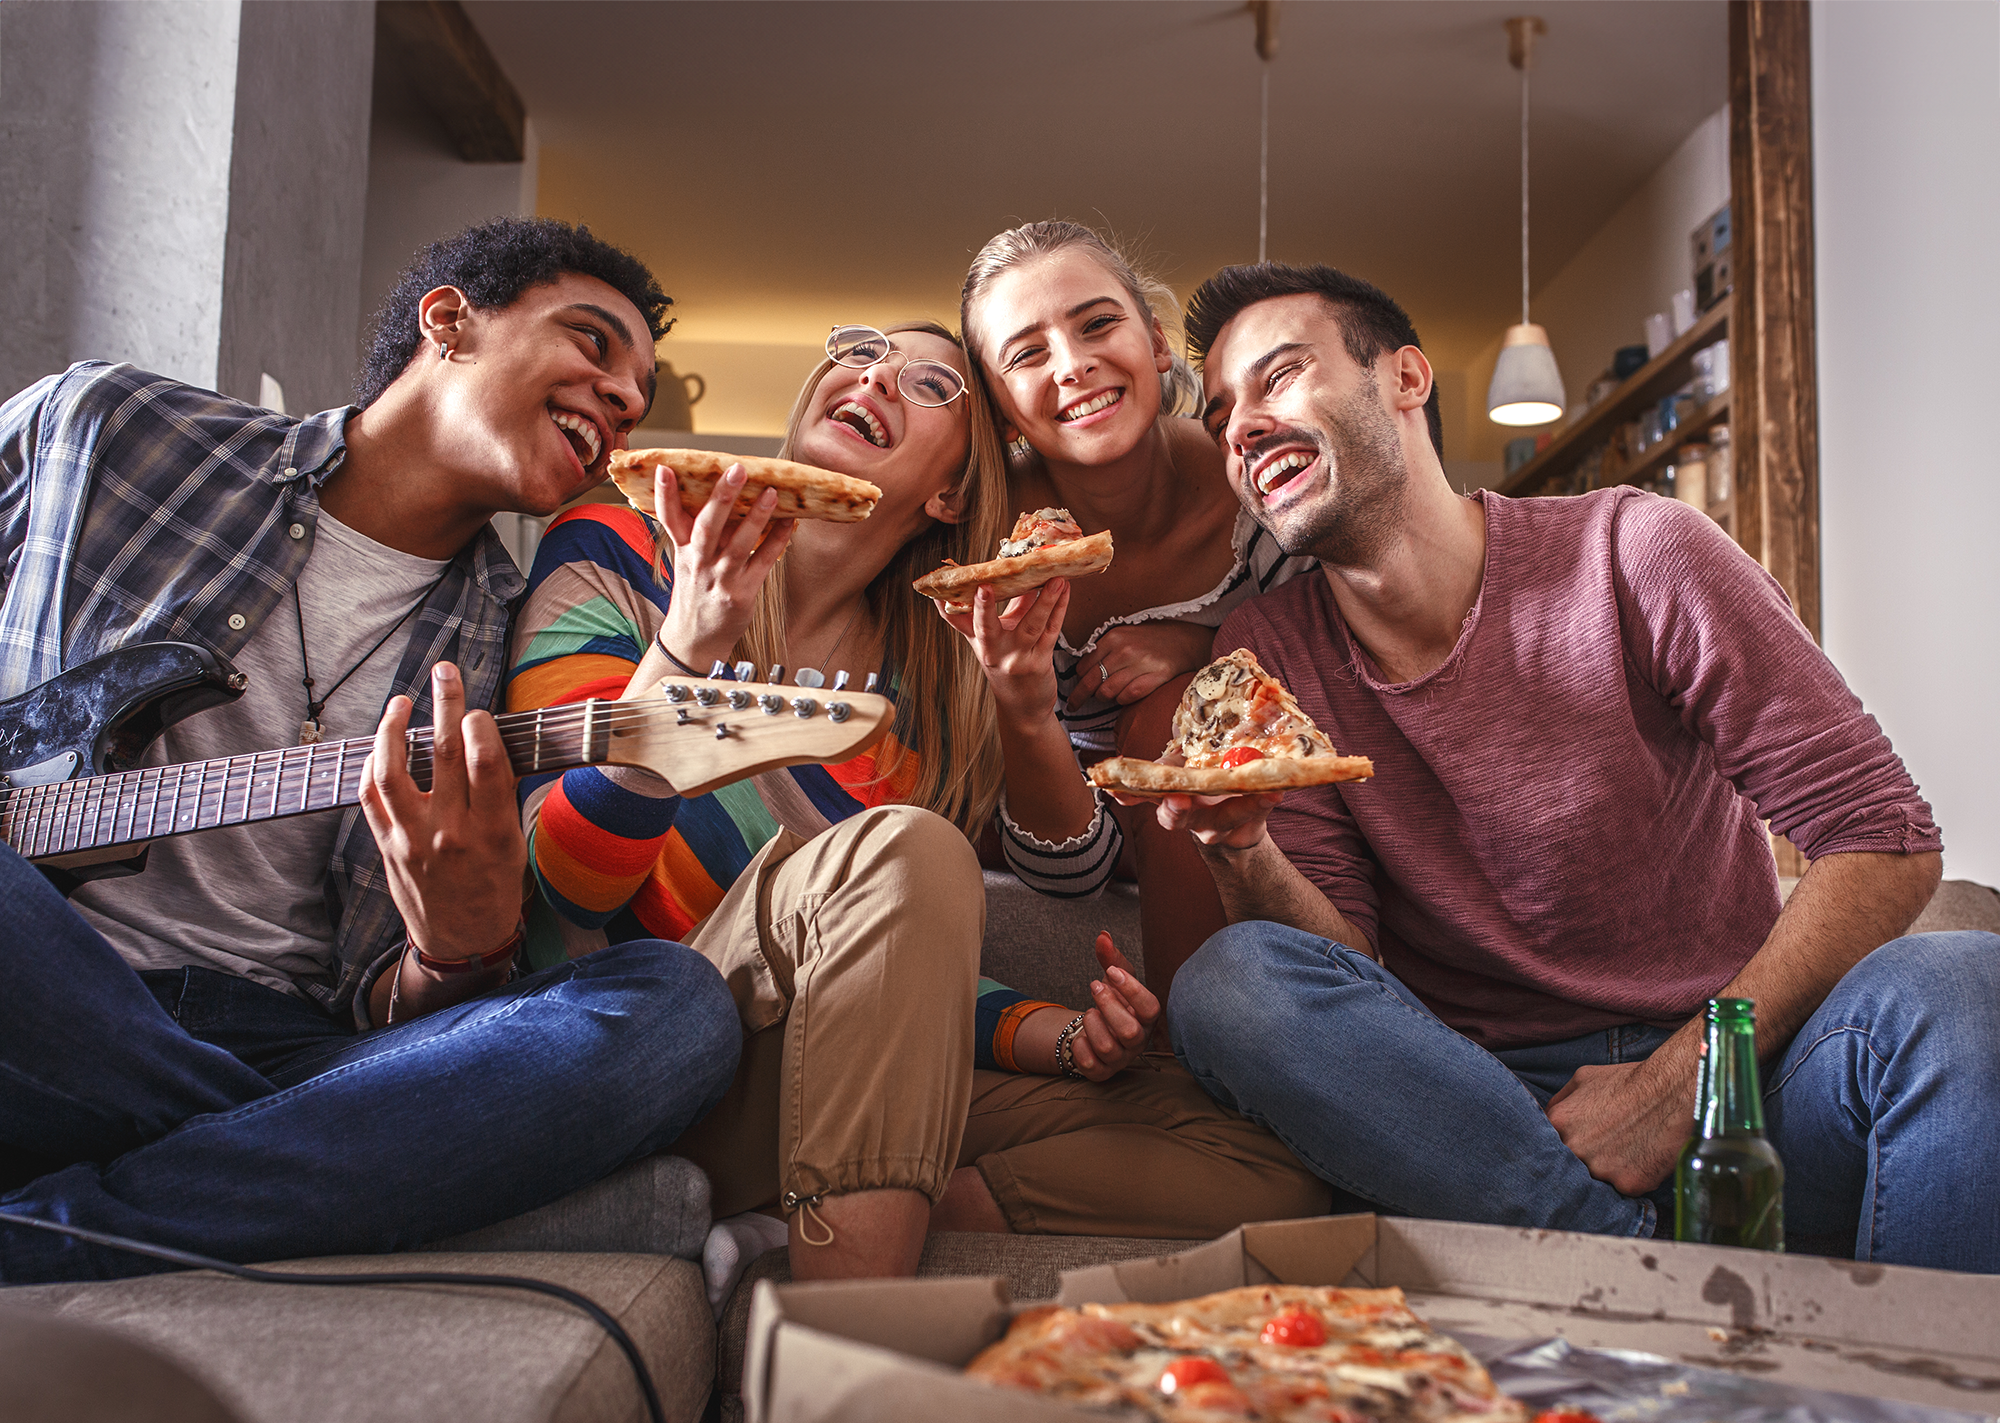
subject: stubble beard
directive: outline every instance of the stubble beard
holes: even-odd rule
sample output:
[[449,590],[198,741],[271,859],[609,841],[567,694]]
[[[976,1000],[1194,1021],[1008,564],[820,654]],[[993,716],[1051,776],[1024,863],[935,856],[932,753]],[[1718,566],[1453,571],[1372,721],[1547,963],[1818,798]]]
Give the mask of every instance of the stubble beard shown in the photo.
[[1339,408],[1314,404],[1309,411],[1316,425],[1282,433],[1283,438],[1305,437],[1317,446],[1328,489],[1317,498],[1274,519],[1258,499],[1251,511],[1288,556],[1306,556],[1336,567],[1368,567],[1403,527],[1409,475],[1395,423],[1381,406],[1372,380],[1350,396]]

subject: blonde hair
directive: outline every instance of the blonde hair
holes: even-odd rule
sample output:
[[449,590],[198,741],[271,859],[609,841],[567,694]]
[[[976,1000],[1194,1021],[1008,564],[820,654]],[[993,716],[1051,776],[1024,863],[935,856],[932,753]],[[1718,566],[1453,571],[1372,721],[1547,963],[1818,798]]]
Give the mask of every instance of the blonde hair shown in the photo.
[[1031,223],[1001,232],[984,245],[971,264],[962,287],[960,316],[965,350],[973,371],[985,380],[974,313],[975,305],[1001,273],[1024,261],[1080,246],[1101,262],[1120,283],[1139,309],[1150,313],[1167,334],[1171,365],[1160,377],[1161,417],[1191,413],[1199,408],[1201,388],[1184,355],[1177,298],[1165,282],[1126,255],[1115,242],[1082,224],[1059,220]]
[[[871,613],[882,630],[884,660],[896,673],[894,738],[918,759],[919,774],[907,800],[947,818],[975,839],[993,817],[1003,777],[995,711],[988,683],[970,647],[909,584],[947,559],[967,563],[985,560],[1006,534],[1010,521],[1002,448],[982,384],[973,378],[967,386],[970,445],[966,464],[949,492],[959,500],[961,518],[956,524],[937,523],[904,544],[866,589]],[[734,656],[766,668],[784,660],[787,597],[782,576],[766,579]],[[799,432],[810,413],[817,386],[835,363],[824,360],[806,380],[788,418],[780,456],[789,458]],[[886,334],[922,332],[963,346],[952,332],[932,322],[905,322],[884,328]],[[877,764],[877,781],[890,779],[900,767],[900,754]]]

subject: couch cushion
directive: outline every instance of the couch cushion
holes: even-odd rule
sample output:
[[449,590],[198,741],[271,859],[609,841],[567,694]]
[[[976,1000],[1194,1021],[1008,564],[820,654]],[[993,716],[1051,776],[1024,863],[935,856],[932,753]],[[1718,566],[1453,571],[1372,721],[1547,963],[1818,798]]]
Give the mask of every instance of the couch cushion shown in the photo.
[[166,1356],[109,1330],[19,1309],[0,1308],[0,1418],[9,1423],[212,1423],[240,1423],[211,1390]]
[[629,1164],[597,1182],[538,1209],[488,1227],[438,1241],[424,1249],[436,1251],[575,1251],[658,1254],[699,1261],[710,1224],[710,1184],[700,1168],[684,1158],[659,1153]]
[[[249,1423],[408,1423],[449,1418],[495,1423],[627,1423],[644,1417],[640,1392],[623,1351],[587,1316],[563,1301],[512,1289],[444,1285],[320,1288],[250,1282],[197,1270],[106,1282],[12,1287],[0,1292],[0,1303],[104,1327],[160,1351],[186,1367]],[[647,1361],[669,1420],[699,1419],[715,1374],[715,1335],[698,1265],[669,1257],[586,1253],[495,1255],[482,1253],[351,1257],[290,1262],[270,1267],[311,1274],[379,1274],[412,1270],[519,1275],[567,1286],[595,1302],[624,1326]]]
[[[1094,1264],[1177,1253],[1186,1250],[1190,1242],[1132,1238],[937,1232],[928,1237],[917,1270],[918,1277],[957,1276],[1004,1276],[1016,1300],[1053,1298],[1059,1288],[1061,1272]],[[722,1316],[717,1385],[724,1419],[730,1423],[743,1417],[740,1397],[751,1299],[756,1281],[766,1278],[779,1285],[791,1282],[788,1251],[782,1248],[765,1253],[745,1271]]]
[[1972,930],[2000,933],[2000,892],[1981,884],[1965,880],[1944,880],[1909,932],[1920,933]]
[[1074,900],[1053,899],[1029,888],[1010,872],[989,870],[984,873],[987,902],[987,917],[980,973],[1032,997],[1084,1009],[1092,1003],[1087,986],[1100,970],[1091,948],[1098,930],[1106,930],[1143,979],[1145,973],[1137,885],[1114,881],[1100,896]]

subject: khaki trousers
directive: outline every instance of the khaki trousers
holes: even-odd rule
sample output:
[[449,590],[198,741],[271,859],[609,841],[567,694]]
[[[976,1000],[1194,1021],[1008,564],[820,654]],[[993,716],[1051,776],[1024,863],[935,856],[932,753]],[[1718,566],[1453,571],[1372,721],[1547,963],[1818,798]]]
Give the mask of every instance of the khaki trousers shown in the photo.
[[1249,1221],[1324,1215],[1331,1209],[1331,1187],[1316,1177],[1269,1131],[1215,1102],[1171,1055],[1150,1053],[1103,1084],[1043,1076],[975,1071],[971,1110],[957,1163],[976,1166],[1014,1232],[1210,1239]]
[[701,1165],[712,1181],[715,1216],[876,1188],[911,1188],[937,1202],[957,1161],[971,1089],[976,986],[986,904],[978,864],[965,835],[939,816],[912,806],[885,806],[864,811],[807,840],[785,829],[763,848],[689,940],[692,947],[718,966],[734,998],[746,1035],[740,1067],[724,1100],[671,1148]]

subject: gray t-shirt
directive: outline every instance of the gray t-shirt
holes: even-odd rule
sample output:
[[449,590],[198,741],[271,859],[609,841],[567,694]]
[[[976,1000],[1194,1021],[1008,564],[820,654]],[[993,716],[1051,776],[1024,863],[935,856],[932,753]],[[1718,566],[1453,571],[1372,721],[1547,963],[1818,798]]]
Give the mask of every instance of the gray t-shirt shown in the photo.
[[[326,811],[153,841],[145,873],[86,884],[70,902],[136,970],[210,967],[297,994],[299,981],[330,982],[334,935],[325,900],[325,879],[342,815]],[[161,735],[145,759],[151,765],[198,761],[297,744],[306,711],[299,615],[319,697],[412,610],[447,566],[378,544],[321,512],[313,549],[298,582],[299,608],[283,599],[233,660],[250,684],[237,702],[196,714]],[[320,717],[322,741],[372,736],[408,638],[394,635],[329,697]]]

